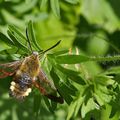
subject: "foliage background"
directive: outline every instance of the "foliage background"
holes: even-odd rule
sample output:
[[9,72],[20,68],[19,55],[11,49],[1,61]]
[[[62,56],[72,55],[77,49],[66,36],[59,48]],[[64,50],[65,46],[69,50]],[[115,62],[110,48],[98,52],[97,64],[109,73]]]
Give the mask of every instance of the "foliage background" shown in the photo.
[[[81,119],[86,120],[118,120],[120,117],[119,112],[120,114],[120,84],[119,86],[120,75],[119,60],[120,46],[119,42],[120,36],[120,11],[119,9],[120,1],[116,0],[49,0],[0,0],[0,32],[7,35],[8,25],[14,25],[21,30],[21,31],[25,36],[25,29],[30,19],[33,21],[34,30],[36,38],[38,43],[42,49],[46,49],[52,45],[57,41],[61,39],[62,41],[60,45],[52,51],[53,55],[54,56],[48,55],[47,59],[43,60],[43,67],[47,66],[48,70],[50,70],[53,78],[60,79],[65,86],[65,88],[60,87],[61,92],[66,102],[62,105],[58,105],[54,111],[54,106],[45,105],[43,98],[35,89],[28,98],[23,102],[19,102],[9,98],[8,94],[8,90],[10,85],[11,78],[1,79],[0,84],[0,91],[1,95],[0,100],[0,120],[22,120],[20,119],[31,120],[35,119],[38,120],[59,120],[70,119],[77,120]],[[6,40],[0,33],[0,62],[6,62],[11,61],[17,59],[14,55],[16,50],[19,45],[14,46],[10,46]],[[56,52],[61,51],[69,56],[62,56],[61,52],[59,54],[56,58]],[[18,57],[22,54],[27,52],[23,51],[19,51]],[[63,51],[70,49],[72,49],[68,54]],[[70,56],[67,54],[74,55],[80,55],[78,56]],[[57,66],[55,65],[53,61],[57,62]],[[52,66],[54,70],[49,69]],[[61,86],[59,82],[58,87]],[[64,73],[60,72],[64,70]],[[23,41],[18,41],[21,43]]]

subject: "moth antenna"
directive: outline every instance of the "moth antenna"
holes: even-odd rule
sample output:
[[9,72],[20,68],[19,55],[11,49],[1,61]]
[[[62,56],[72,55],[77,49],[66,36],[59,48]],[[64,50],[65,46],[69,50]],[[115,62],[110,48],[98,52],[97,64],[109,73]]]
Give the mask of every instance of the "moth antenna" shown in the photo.
[[31,52],[33,52],[32,48],[29,37],[28,36],[28,31],[26,27],[26,35],[28,42],[28,44],[30,48]]
[[60,44],[61,40],[59,40],[56,44],[46,50],[41,52],[40,54],[43,54],[50,50],[54,48]]

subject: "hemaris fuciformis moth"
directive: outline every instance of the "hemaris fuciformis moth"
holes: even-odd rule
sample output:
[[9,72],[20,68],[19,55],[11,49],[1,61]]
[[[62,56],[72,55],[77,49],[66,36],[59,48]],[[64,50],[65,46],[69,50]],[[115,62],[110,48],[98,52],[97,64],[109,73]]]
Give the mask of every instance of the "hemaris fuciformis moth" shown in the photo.
[[[54,101],[62,104],[64,101],[62,97],[57,89],[51,81],[49,81],[46,75],[42,69],[39,64],[39,53],[36,51],[32,52],[31,55],[26,57],[22,60],[12,62],[3,64],[0,64],[0,78],[4,78],[12,75],[13,79],[11,83],[9,94],[12,97],[19,100],[24,100],[25,97],[28,96],[31,91],[33,86],[37,88],[41,93],[43,95]],[[44,51],[42,51],[42,55],[43,54],[49,50],[57,46],[60,42],[60,41],[55,44],[55,45]],[[26,31],[26,36],[28,40],[29,45],[32,51],[32,49],[28,36],[27,31],[27,30]],[[58,92],[60,96],[59,97],[55,96],[52,93],[54,92]]]

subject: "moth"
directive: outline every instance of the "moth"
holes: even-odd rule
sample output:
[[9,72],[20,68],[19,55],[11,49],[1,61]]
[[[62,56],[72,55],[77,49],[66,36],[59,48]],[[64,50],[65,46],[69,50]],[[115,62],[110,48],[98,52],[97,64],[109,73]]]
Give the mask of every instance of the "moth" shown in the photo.
[[[9,96],[14,98],[18,100],[23,100],[31,93],[32,89],[32,87],[36,87],[40,92],[43,95],[47,97],[53,101],[57,102],[62,104],[64,102],[63,98],[55,86],[52,81],[50,81],[46,75],[43,70],[40,66],[39,61],[40,60],[39,56],[39,52],[35,51],[33,51],[30,56],[25,57],[24,59],[8,63],[2,64],[0,64],[0,79],[5,78],[9,76],[13,76],[11,77],[13,78],[11,83],[9,92]],[[60,41],[48,49],[42,52],[42,54],[43,54],[49,50],[50,50],[57,46],[60,42]],[[26,35],[31,49],[32,49],[28,36],[27,32],[26,30]],[[51,93],[57,92],[59,95],[59,97],[56,96]]]

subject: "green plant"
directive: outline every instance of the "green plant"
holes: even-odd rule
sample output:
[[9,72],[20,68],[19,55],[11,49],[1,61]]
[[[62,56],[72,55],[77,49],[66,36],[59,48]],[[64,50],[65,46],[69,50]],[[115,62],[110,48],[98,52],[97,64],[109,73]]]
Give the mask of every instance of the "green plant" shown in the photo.
[[[67,120],[72,119],[76,120],[78,119],[91,120],[89,119],[102,120],[118,120],[120,117],[119,113],[120,113],[119,105],[120,103],[119,99],[120,87],[119,83],[120,75],[119,58],[120,60],[120,46],[119,42],[120,34],[120,21],[119,17],[120,13],[119,8],[119,1],[93,0],[90,1],[86,0],[64,0],[66,1],[60,0],[42,0],[40,1],[36,0],[31,2],[31,0],[22,1],[20,0],[9,1],[1,0],[0,3],[0,31],[4,31],[0,35],[0,62],[6,62],[16,60],[18,60],[27,55],[29,55],[28,51],[28,47],[26,46],[25,27],[28,20],[32,19],[36,38],[34,37],[32,25],[30,22],[28,26],[30,35],[30,39],[32,46],[34,50],[45,49],[54,44],[57,40],[61,39],[62,41],[60,45],[56,49],[52,51],[52,54],[45,54],[41,61],[41,65],[44,69],[48,77],[53,80],[55,85],[60,91],[65,100],[65,104],[61,105],[57,105],[54,103],[52,103],[42,96],[35,89],[32,93],[23,103],[18,103],[17,101],[11,100],[8,98],[7,94],[11,78],[4,79],[0,81],[0,90],[1,94],[0,105],[1,105],[0,112],[0,120],[10,119],[14,120],[19,119],[33,119],[48,120],[52,119],[56,120],[67,119]],[[17,26],[10,25],[8,29],[8,36],[5,35],[4,28],[8,24],[13,24]],[[68,50],[70,48],[73,50]],[[47,113],[47,118],[45,117]],[[20,29],[19,31],[18,26]]]
[[[115,115],[116,115],[115,111],[119,112],[118,108],[115,101],[119,102],[118,97],[119,99],[119,67],[112,68],[104,72],[92,75],[89,72],[86,67],[86,62],[93,61],[103,62],[104,61],[112,61],[119,60],[120,56],[119,55],[115,56],[101,57],[91,57],[84,55],[80,54],[76,55],[76,53],[70,55],[69,56],[68,51],[59,51],[52,54],[48,54],[42,59],[41,64],[44,69],[48,77],[53,79],[55,85],[60,92],[64,99],[67,104],[71,106],[68,107],[68,114],[67,119],[69,120],[72,116],[72,118],[76,118],[80,111],[82,119],[83,118],[89,115],[88,119],[91,116],[96,117],[96,120],[101,113],[102,115],[101,111],[105,110],[107,103],[109,106],[112,105],[114,106],[110,109],[114,109],[110,114],[111,119]],[[10,25],[8,31],[9,38],[0,32],[0,37],[3,43],[5,49],[1,49],[1,54],[7,61],[20,59],[20,57],[18,56],[24,55],[28,55],[29,51],[28,47],[25,46],[26,42],[26,37],[14,26]],[[40,46],[35,38],[33,29],[32,24],[33,23],[29,22],[28,27],[30,41],[34,50],[41,50]],[[39,115],[39,112],[38,112],[41,108],[40,104],[41,98],[39,94],[35,91],[33,95],[30,97],[34,96],[34,110],[35,114]],[[54,111],[56,105],[55,104],[50,104],[48,100],[45,97],[46,104],[50,111]],[[106,119],[110,118],[106,115]],[[15,54],[15,51],[17,51],[17,54]],[[115,105],[117,108],[114,108]],[[3,63],[3,58],[2,61]]]

